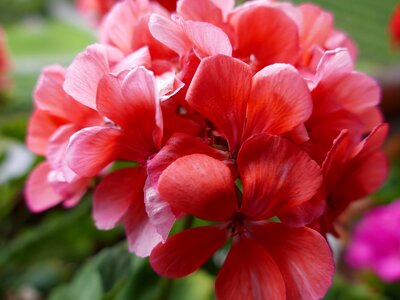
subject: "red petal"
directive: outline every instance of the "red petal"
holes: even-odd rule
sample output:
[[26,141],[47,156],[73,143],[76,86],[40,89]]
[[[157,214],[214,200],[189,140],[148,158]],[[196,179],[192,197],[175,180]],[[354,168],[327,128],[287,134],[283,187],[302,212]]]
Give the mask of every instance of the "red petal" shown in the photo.
[[65,81],[63,86],[65,91],[75,99],[84,105],[96,110],[96,95],[97,89],[100,79],[111,71],[111,63],[122,60],[124,56],[118,49],[105,45],[95,44],[90,46],[83,52],[77,55],[77,56],[67,70]]
[[204,154],[217,159],[222,160],[226,158],[225,154],[208,146],[199,139],[183,134],[176,134],[168,140],[166,144],[157,154],[157,155],[147,162],[147,167],[148,179],[146,183],[145,194],[145,198],[146,210],[152,223],[156,226],[159,233],[165,238],[166,238],[176,217],[168,203],[163,200],[160,196],[157,187],[158,181],[161,174],[169,165],[179,158],[188,155],[197,153]]
[[30,211],[35,212],[41,212],[55,206],[59,204],[63,201],[63,197],[55,192],[48,180],[48,176],[51,169],[48,163],[44,162],[36,167],[30,174],[26,183],[25,192],[26,203]]
[[104,168],[115,159],[117,158],[117,142],[121,135],[121,131],[112,127],[100,126],[86,128],[79,131],[72,136],[66,151],[66,158],[68,166],[79,175],[83,177],[91,177],[95,176]]
[[163,244],[159,244],[152,252],[150,258],[150,263],[153,269],[159,274],[166,277],[177,278],[185,276],[197,270],[224,244],[227,238],[225,230],[215,227],[208,226],[206,227],[199,227],[186,230],[171,237]]
[[116,76],[112,75],[105,75],[98,86],[97,103],[98,111],[113,121],[123,129],[124,133],[124,138],[132,153],[128,156],[135,158],[147,158],[147,156],[157,151],[160,146],[162,137],[162,120],[161,111],[155,79],[153,74],[142,67],[138,67],[129,72],[126,76],[122,74]]
[[93,218],[98,229],[108,230],[115,227],[119,223],[133,201],[143,201],[143,193],[144,179],[143,172],[138,168],[126,168],[114,172],[104,177],[104,178],[98,186],[94,194],[93,209]]
[[187,99],[191,106],[214,123],[227,140],[231,151],[235,151],[241,141],[242,137],[246,113],[247,101],[250,95],[252,72],[248,65],[240,61],[233,58],[221,55],[203,59],[199,66],[188,91]]
[[331,284],[334,273],[334,264],[332,254],[326,240],[320,234],[313,230],[305,227],[301,228],[291,228],[279,223],[266,223],[262,225],[255,225],[252,229],[254,236],[257,240],[271,256],[281,271],[286,288],[286,295],[285,299],[300,300],[315,300],[323,298]]
[[226,221],[234,214],[237,209],[237,205],[233,180],[230,169],[226,165],[219,161],[203,154],[193,154],[178,159],[167,168],[165,170],[159,178],[158,189],[162,198],[171,205],[171,207],[179,211],[187,213],[206,220],[215,221]]
[[243,200],[241,210],[246,216],[256,220],[262,220],[272,217],[309,200],[315,195],[322,182],[322,175],[319,166],[300,148],[283,138],[266,134],[260,134],[246,141],[243,145],[238,156],[238,166],[243,184]]
[[257,133],[265,132],[278,135],[288,132],[308,120],[312,112],[312,102],[311,95],[305,81],[293,66],[284,64],[274,64],[274,65],[266,67],[257,73],[253,78],[251,98],[248,105],[248,122],[246,126],[246,136],[250,136]]
[[248,300],[271,299],[281,300],[285,299],[285,284],[280,271],[271,257],[256,241],[242,237],[240,240],[234,242],[226,260],[221,269],[216,280],[215,289],[217,298],[227,300]]
[[299,35],[297,26],[291,18],[284,12],[278,8],[262,6],[250,6],[246,9],[238,10],[239,11],[231,16],[231,21],[235,29],[237,37],[237,42],[235,50],[235,57],[249,57],[254,54],[259,66],[263,67],[277,62],[294,64],[297,61],[299,53]]

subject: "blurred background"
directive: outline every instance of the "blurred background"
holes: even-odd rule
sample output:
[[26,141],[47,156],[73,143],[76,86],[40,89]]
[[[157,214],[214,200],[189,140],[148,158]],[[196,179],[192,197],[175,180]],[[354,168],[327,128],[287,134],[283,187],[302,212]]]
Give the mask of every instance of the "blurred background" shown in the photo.
[[[26,208],[23,197],[23,188],[26,175],[39,160],[28,151],[24,145],[26,127],[32,108],[32,91],[42,67],[51,64],[68,65],[76,54],[98,38],[89,22],[77,13],[73,1],[61,0],[0,0],[0,23],[5,31],[12,63],[11,73],[8,79],[11,83],[10,89],[0,92],[0,299],[14,300],[63,299],[79,300],[106,299],[163,299],[165,289],[172,289],[171,299],[212,299],[215,269],[211,265],[204,271],[175,282],[173,286],[153,273],[145,261],[127,253],[124,241],[124,235],[121,229],[105,232],[96,230],[90,215],[90,199],[86,198],[72,210],[57,208],[41,214],[31,214]],[[388,33],[388,24],[398,0],[316,0],[311,1],[334,13],[337,27],[345,31],[357,42],[359,49],[358,69],[375,77],[382,85],[382,105],[386,118],[391,125],[391,135],[385,147],[390,159],[391,171],[386,185],[370,199],[355,207],[349,213],[349,221],[345,224],[350,233],[353,226],[367,208],[390,202],[400,197],[400,45],[395,45]],[[332,243],[337,251],[337,270],[334,284],[325,299],[400,299],[400,283],[385,283],[371,272],[351,270],[341,255],[351,237],[350,235]]]

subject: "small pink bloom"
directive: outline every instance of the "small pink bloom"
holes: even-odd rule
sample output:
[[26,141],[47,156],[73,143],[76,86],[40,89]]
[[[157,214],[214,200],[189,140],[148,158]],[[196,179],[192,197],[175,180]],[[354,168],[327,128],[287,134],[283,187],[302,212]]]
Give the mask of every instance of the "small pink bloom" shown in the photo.
[[353,267],[359,269],[371,269],[381,278],[385,281],[391,282],[398,281],[400,277],[400,237],[398,229],[400,225],[400,200],[398,200],[388,205],[372,209],[365,214],[361,221],[357,224],[347,252],[347,262]]
[[398,4],[394,10],[393,14],[390,21],[389,28],[392,39],[395,44],[400,45],[400,5]]
[[10,71],[11,67],[11,60],[8,53],[6,37],[5,33],[1,27],[0,25],[0,91],[5,90],[10,86],[10,81],[7,77],[7,73]]

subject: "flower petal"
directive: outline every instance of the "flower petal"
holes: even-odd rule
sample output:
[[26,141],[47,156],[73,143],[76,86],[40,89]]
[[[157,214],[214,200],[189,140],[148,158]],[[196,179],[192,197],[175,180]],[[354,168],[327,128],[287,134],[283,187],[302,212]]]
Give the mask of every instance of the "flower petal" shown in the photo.
[[241,210],[246,216],[252,219],[259,220],[267,219],[310,200],[316,193],[322,182],[322,175],[319,166],[302,149],[283,138],[266,134],[260,134],[246,141],[243,145],[238,156],[238,168],[243,184],[243,198]]
[[120,130],[112,127],[104,126],[96,126],[83,129],[74,134],[71,138],[66,151],[66,160],[69,167],[80,176],[85,177],[91,177],[95,176],[104,168],[115,159],[117,158],[117,141],[122,134]]
[[160,104],[154,76],[151,72],[142,67],[137,67],[131,71],[125,76],[124,74],[114,75],[105,75],[100,82],[97,95],[97,106],[99,111],[105,116],[113,121],[123,129],[124,133],[124,138],[130,147],[131,154],[129,156],[135,158],[143,158],[155,152],[161,146],[162,132],[162,121]]
[[286,63],[293,64],[297,61],[299,54],[299,35],[297,26],[293,20],[284,12],[278,8],[263,6],[250,6],[246,9],[239,10],[230,16],[237,36],[237,41],[235,49],[235,57],[249,57],[254,54],[259,66],[263,67],[275,63]]
[[304,80],[293,66],[284,64],[274,64],[263,69],[256,74],[253,78],[251,97],[248,106],[248,121],[246,127],[246,136],[250,136],[257,133],[266,132],[277,135],[288,132],[305,122],[310,116],[312,112],[312,102],[311,95]]
[[166,277],[177,278],[185,276],[197,270],[227,241],[226,230],[216,227],[207,226],[188,229],[169,238],[167,240],[164,244],[158,244],[156,248],[152,251],[150,258],[150,263],[153,269],[159,274]]
[[55,191],[49,183],[48,178],[49,173],[51,170],[49,163],[43,162],[36,167],[31,173],[28,178],[25,189],[25,195],[26,203],[28,207],[31,212],[41,212],[46,210],[59,204],[63,201],[63,197],[55,192]]
[[164,240],[157,231],[156,227],[151,223],[145,210],[143,199],[143,192],[141,196],[136,198],[132,203],[125,215],[124,219],[126,235],[127,235],[129,251],[134,252],[137,256],[141,257],[145,257],[149,256],[154,247],[158,244]]
[[227,140],[231,151],[235,151],[241,141],[243,132],[247,106],[247,101],[250,95],[252,72],[248,65],[240,61],[230,57],[221,55],[217,55],[212,57],[203,59],[197,70],[187,93],[187,100],[191,106],[207,118],[212,121]]
[[332,253],[325,239],[317,232],[309,228],[292,228],[280,223],[265,223],[261,225],[254,225],[252,231],[255,238],[271,256],[279,268],[283,277],[286,288],[286,299],[291,300],[315,300],[323,298],[331,284],[334,273],[334,265]]
[[226,221],[234,214],[237,209],[237,204],[233,180],[230,169],[220,161],[203,154],[192,154],[178,159],[165,169],[159,179],[158,188],[161,197],[175,209],[179,211],[187,213],[206,220],[215,221]]
[[94,44],[88,47],[87,47],[85,51],[77,55],[77,56],[67,70],[65,80],[63,87],[66,92],[75,99],[84,105],[96,110],[96,97],[97,89],[100,79],[106,74],[111,72],[111,65],[113,62],[117,62],[123,59],[123,53],[117,49],[106,45]]
[[283,280],[281,272],[269,254],[254,240],[241,237],[239,241],[234,241],[231,249],[226,260],[223,265],[217,277],[215,287],[217,299],[236,300],[281,299],[285,299],[285,284]]
[[107,175],[103,179],[96,189],[94,194],[93,209],[93,218],[98,229],[108,230],[114,228],[121,220],[127,211],[133,201],[143,201],[143,192],[144,180],[143,171],[141,172],[140,168],[124,168]]

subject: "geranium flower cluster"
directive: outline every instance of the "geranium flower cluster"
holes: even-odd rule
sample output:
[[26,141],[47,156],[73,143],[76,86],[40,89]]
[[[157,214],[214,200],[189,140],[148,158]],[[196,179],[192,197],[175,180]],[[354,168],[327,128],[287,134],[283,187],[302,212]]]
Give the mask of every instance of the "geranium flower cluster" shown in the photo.
[[358,269],[371,269],[382,279],[389,282],[394,282],[400,280],[400,260],[399,253],[400,235],[398,229],[400,221],[400,201],[399,199],[388,205],[375,208],[367,212],[367,213],[357,225],[347,253],[347,260],[350,265]]
[[[34,92],[35,109],[30,122],[27,142],[30,149],[46,158],[30,175],[26,189],[27,206],[36,213],[60,204],[73,207],[89,188],[96,184],[93,199],[93,217],[97,228],[107,230],[123,223],[130,251],[141,257],[149,256],[153,269],[164,277],[181,277],[196,271],[217,251],[229,241],[230,249],[216,281],[216,296],[220,299],[319,299],[326,293],[334,272],[331,251],[324,237],[328,233],[336,234],[337,219],[349,204],[374,192],[386,178],[387,166],[381,147],[387,132],[379,108],[379,87],[372,78],[354,70],[355,46],[347,36],[334,28],[332,15],[311,4],[296,6],[286,2],[252,1],[236,7],[233,0],[179,0],[175,12],[171,13],[157,3],[145,0],[127,0],[116,3],[100,24],[100,43],[91,45],[76,57],[69,67],[51,66],[44,69]],[[187,214],[208,222],[208,226],[196,227],[168,237],[174,222]]]

